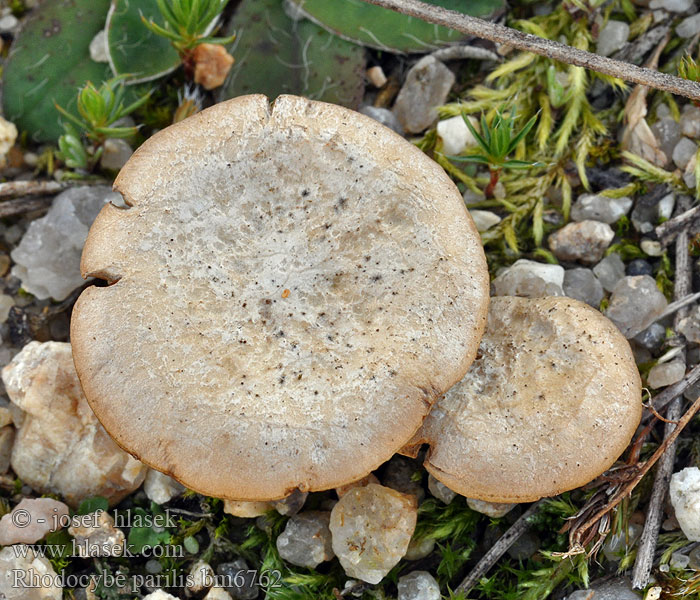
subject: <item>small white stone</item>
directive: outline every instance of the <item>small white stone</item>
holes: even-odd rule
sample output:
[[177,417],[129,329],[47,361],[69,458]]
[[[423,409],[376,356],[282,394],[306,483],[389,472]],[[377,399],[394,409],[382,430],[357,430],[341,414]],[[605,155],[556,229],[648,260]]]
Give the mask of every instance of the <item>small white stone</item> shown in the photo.
[[700,14],[696,14],[686,18],[680,22],[675,31],[678,36],[684,38],[690,38],[699,33],[700,33]]
[[142,600],[178,600],[178,598],[165,592],[160,589],[152,593],[144,596]]
[[694,7],[694,0],[651,0],[649,6],[652,10],[661,9],[671,12],[676,12],[680,13],[685,12]]
[[213,569],[206,561],[199,560],[194,563],[189,573],[191,580],[187,585],[187,590],[192,594],[197,594],[211,587],[215,580],[215,574]]
[[35,153],[31,152],[25,152],[23,156],[23,160],[26,166],[31,167],[36,167],[40,158]]
[[377,88],[382,88],[387,82],[387,78],[381,66],[377,66],[370,67],[367,71],[367,78],[372,85]]
[[120,170],[127,162],[133,153],[133,149],[124,139],[116,138],[110,138],[105,141],[103,145],[104,151],[100,160],[100,164],[102,168],[112,170]]
[[[83,246],[90,226],[102,207],[116,195],[107,186],[85,186],[68,189],[57,196],[46,215],[31,222],[20,243],[10,254],[15,263],[11,273],[21,280],[23,288],[39,299],[53,298],[60,301],[68,297],[74,289],[84,284],[80,271],[80,259]],[[9,244],[15,243],[8,239],[11,227],[5,233],[5,237]],[[23,233],[18,229],[17,238]]]
[[332,547],[347,575],[374,584],[379,583],[405,554],[416,524],[417,514],[417,504],[414,496],[403,494],[387,487],[374,484],[370,484],[364,487],[355,488],[346,493],[333,508],[331,515],[330,529],[332,533]]
[[469,212],[479,232],[484,232],[501,222],[501,217],[490,211],[470,209]]
[[675,205],[675,197],[673,193],[670,193],[663,197],[659,202],[657,206],[658,216],[661,219],[670,219],[673,213]]
[[428,489],[434,497],[440,500],[445,504],[450,504],[457,494],[448,487],[439,481],[431,474],[429,474],[428,481]]
[[562,266],[536,262],[526,259],[520,259],[512,265],[498,274],[492,283],[494,295],[513,295],[529,297],[534,297],[554,295],[563,295],[563,287],[565,270]]
[[700,107],[697,107],[691,104],[687,104],[683,109],[680,120],[680,123],[682,134],[690,138],[697,139],[700,135]]
[[661,315],[668,305],[666,298],[658,288],[654,279],[646,274],[637,276],[626,276],[619,281],[612,292],[608,308],[605,313],[608,318],[613,321],[626,338],[630,339],[646,329]]
[[632,199],[628,197],[614,198],[608,198],[604,196],[596,194],[583,194],[578,197],[571,210],[571,219],[574,221],[582,221],[590,219],[610,224],[617,222],[620,218],[629,212],[633,204]]
[[99,63],[108,63],[109,61],[108,57],[106,33],[104,29],[96,34],[89,44],[89,52],[92,60]]
[[660,119],[671,116],[671,111],[668,105],[662,102],[657,106],[656,113],[657,118]]
[[[0,597],[4,600],[63,600],[63,589],[56,573],[47,558],[40,557],[32,547],[16,545],[3,548],[0,552]],[[19,580],[31,583],[32,579],[38,579],[40,587],[18,586],[14,580],[14,573],[16,573]]]
[[145,494],[149,499],[157,504],[164,504],[183,493],[187,488],[169,476],[150,468],[143,484]]
[[297,514],[303,506],[308,496],[308,492],[302,492],[297,488],[292,491],[289,495],[281,499],[272,502],[274,509],[280,514],[289,516]]
[[500,518],[504,516],[514,508],[518,504],[502,503],[498,503],[469,498],[467,498],[466,500],[470,509],[488,516],[492,518]]
[[[443,145],[442,149],[444,154],[451,155],[457,155],[461,153],[468,147],[474,146],[478,143],[465,123],[463,117],[460,115],[440,121],[437,125],[437,134],[442,139]],[[471,124],[478,130],[478,123],[475,118],[470,116],[469,119]]]
[[686,368],[685,361],[681,359],[675,359],[668,362],[655,365],[649,372],[647,378],[647,382],[650,387],[657,389],[671,385],[678,382],[685,376]]
[[0,521],[0,545],[9,545],[21,543],[31,544],[39,541],[48,533],[63,528],[70,511],[66,504],[50,498],[28,499],[24,498],[10,513],[4,515]]
[[13,419],[18,429],[12,455],[12,467],[19,478],[39,493],[56,493],[61,495],[69,505],[76,507],[83,499],[94,496],[104,496],[113,504],[140,486],[146,473],[146,467],[117,446],[98,421],[85,399],[73,362],[70,344],[55,342],[40,343],[33,340],[2,370],[2,379],[19,418]]
[[686,137],[682,137],[674,148],[672,157],[675,165],[682,170],[686,168],[691,159],[696,153],[698,148],[696,143]]
[[558,259],[565,261],[579,261],[585,264],[594,264],[601,260],[605,251],[612,241],[616,234],[608,224],[592,220],[585,220],[577,223],[569,223],[549,236],[548,241],[551,250]]
[[414,571],[398,578],[398,600],[440,600],[441,597],[439,585],[432,575],[426,571]]
[[679,333],[683,334],[688,341],[696,343],[700,343],[700,305],[695,305],[685,317],[680,320],[677,329]]
[[294,565],[309,568],[315,568],[322,562],[332,559],[334,555],[331,540],[331,533],[329,529],[330,513],[325,511],[307,511],[291,517],[287,522],[284,529],[277,538],[276,547],[282,559]]
[[646,253],[647,255],[655,257],[662,256],[664,252],[664,248],[658,241],[649,239],[642,239],[640,243],[640,247],[642,251]]
[[5,229],[4,234],[5,241],[9,244],[14,245],[22,237],[23,233],[23,229],[16,224],[15,224]]
[[68,530],[69,534],[73,537],[77,555],[85,558],[90,557],[119,556],[124,555],[125,541],[125,535],[121,530],[115,527],[113,517],[103,509],[86,515],[77,515],[73,517],[71,525]]
[[654,586],[648,590],[644,599],[645,600],[659,600],[660,597],[663,590],[660,586]]
[[373,107],[375,106],[367,105],[360,108],[359,112],[375,120],[381,124],[391,129],[398,134],[403,136],[405,133],[401,124],[393,112],[385,108]]
[[10,296],[4,294],[0,294],[0,323],[4,323],[7,319],[9,315],[10,309],[15,305],[14,299]]
[[672,569],[684,569],[688,567],[690,560],[689,556],[680,552],[673,552],[669,563]]
[[566,296],[582,301],[597,309],[598,309],[605,294],[601,281],[596,277],[591,269],[585,268],[566,269],[564,280],[563,291]]
[[626,43],[629,36],[630,29],[628,24],[624,22],[615,20],[609,20],[606,24],[600,31],[598,38],[596,49],[597,53],[603,56],[609,56],[616,51],[622,48]]
[[670,499],[675,511],[676,518],[685,536],[691,541],[700,541],[700,470],[696,467],[688,467],[679,472],[674,473],[671,478],[669,492]]
[[611,292],[619,280],[625,276],[625,266],[618,253],[612,253],[603,259],[593,268],[593,272],[600,282],[606,291]]
[[0,118],[0,168],[5,164],[5,157],[7,153],[13,146],[17,138],[18,131],[14,123],[8,121],[1,117]]
[[231,596],[224,588],[218,587],[212,587],[204,598],[204,600],[233,600]]
[[240,518],[253,518],[264,515],[266,513],[274,509],[274,503],[267,501],[246,501],[224,500],[224,512]]
[[419,133],[431,126],[438,116],[437,108],[445,103],[449,93],[455,81],[455,75],[441,62],[431,55],[422,57],[408,72],[403,85],[397,96],[393,110],[404,130],[410,133]]
[[12,32],[19,24],[19,20],[15,16],[11,14],[0,18],[0,32],[7,33]]

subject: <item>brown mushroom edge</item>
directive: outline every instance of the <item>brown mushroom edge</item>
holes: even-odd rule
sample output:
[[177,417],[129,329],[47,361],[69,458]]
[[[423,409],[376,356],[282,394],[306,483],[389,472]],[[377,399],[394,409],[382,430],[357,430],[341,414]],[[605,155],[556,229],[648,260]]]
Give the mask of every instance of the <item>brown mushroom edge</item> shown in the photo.
[[271,107],[266,97],[254,94],[220,103],[156,134],[136,151],[114,182],[130,209],[106,205],[92,226],[82,255],[81,273],[107,280],[112,285],[86,289],[74,307],[71,336],[75,366],[90,406],[118,445],[145,463],[201,493],[231,500],[252,501],[280,499],[296,488],[306,492],[340,487],[361,478],[394,455],[416,432],[433,403],[464,375],[475,355],[487,319],[488,274],[480,238],[455,186],[442,169],[409,142],[367,117],[341,107],[290,96],[280,96]]
[[415,457],[422,444],[430,444],[424,465],[434,477],[454,491],[467,497],[491,502],[508,503],[528,502],[555,495],[585,485],[610,467],[628,446],[641,418],[641,381],[629,344],[611,321],[582,302],[562,297],[535,298],[497,297],[491,299],[487,328],[476,359],[463,379],[436,403],[422,427],[400,453]]

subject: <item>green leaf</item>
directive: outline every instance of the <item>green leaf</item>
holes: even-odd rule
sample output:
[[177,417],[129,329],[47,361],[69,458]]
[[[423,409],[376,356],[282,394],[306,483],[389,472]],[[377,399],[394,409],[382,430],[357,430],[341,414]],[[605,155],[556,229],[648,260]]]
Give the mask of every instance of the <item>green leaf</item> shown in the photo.
[[485,144],[484,148],[487,153],[490,152],[491,142],[491,131],[488,124],[484,113],[482,113],[480,119],[481,129],[483,136],[483,140]]
[[283,93],[300,95],[357,109],[363,96],[366,61],[364,49],[328,33],[310,21],[304,20],[295,23],[286,15],[281,0],[242,0],[230,24],[229,31],[238,31],[238,37],[229,51],[237,59],[224,85],[218,93],[218,101],[250,93],[262,93],[273,99]]
[[462,113],[462,117],[467,127],[478,144],[484,152],[488,154],[490,150],[489,145],[490,140],[487,136],[489,135],[488,127],[484,125],[486,124],[483,114],[481,118],[483,137],[474,127],[466,114]]
[[56,103],[73,113],[76,109],[76,89],[84,85],[87,80],[100,82],[108,78],[111,71],[107,65],[95,62],[90,58],[89,45],[96,34],[104,27],[105,19],[109,6],[109,0],[43,0],[40,9],[34,10],[27,18],[12,45],[11,51],[3,70],[3,103],[5,117],[15,123],[19,130],[26,131],[35,142],[56,142],[63,132],[59,116],[54,107]]
[[[429,52],[437,48],[468,39],[465,35],[457,31],[436,25],[358,0],[292,0],[304,13],[331,33],[360,44],[386,51],[404,53]],[[473,16],[487,18],[501,11],[505,5],[502,0],[428,0],[427,4],[438,6]]]
[[514,253],[519,254],[519,250],[517,236],[513,227],[511,223],[508,220],[503,227],[504,238],[506,242],[511,249]]
[[83,500],[79,505],[76,512],[77,515],[86,515],[100,510],[107,511],[109,508],[108,500],[104,497],[100,496],[95,496]]
[[480,155],[468,155],[466,156],[448,156],[446,157],[454,162],[458,162],[475,163],[488,165],[490,162],[488,158],[484,156]]
[[[110,65],[115,75],[123,75],[128,77],[128,84],[149,81],[165,75],[177,68],[181,62],[179,54],[170,42],[180,39],[174,32],[164,28],[165,23],[156,0],[113,0],[105,26],[107,38],[107,46]],[[173,11],[177,10],[176,4],[171,4]],[[144,21],[149,23],[144,27]]]
[[59,156],[69,168],[86,169],[89,164],[89,159],[81,140],[77,137],[65,134],[59,138],[58,142],[59,152]]
[[559,108],[567,102],[570,96],[557,78],[558,71],[554,65],[549,65],[547,72],[547,91],[551,105],[556,108]]
[[191,554],[196,554],[199,550],[199,544],[195,537],[192,536],[188,536],[183,539],[183,545],[186,550]]
[[[166,544],[170,542],[171,534],[167,531],[158,531],[150,526],[132,526],[129,532],[127,540],[129,548],[133,553],[141,553],[146,547],[151,548],[161,544]],[[132,510],[131,516],[134,522],[138,522],[139,520],[143,523],[152,522],[153,518],[148,512],[141,508],[136,508]]]
[[94,131],[109,137],[118,138],[127,138],[135,135],[138,131],[138,127],[98,127],[94,129]]
[[510,159],[503,162],[503,166],[506,167],[516,169],[526,169],[528,168],[544,166],[543,163],[526,161],[513,159]]
[[543,202],[541,197],[537,202],[533,211],[533,236],[536,246],[541,246],[544,231],[543,208]]
[[534,115],[530,118],[526,124],[521,130],[511,141],[508,149],[508,153],[513,152],[517,146],[527,135],[534,125],[539,115],[539,110],[538,113]]

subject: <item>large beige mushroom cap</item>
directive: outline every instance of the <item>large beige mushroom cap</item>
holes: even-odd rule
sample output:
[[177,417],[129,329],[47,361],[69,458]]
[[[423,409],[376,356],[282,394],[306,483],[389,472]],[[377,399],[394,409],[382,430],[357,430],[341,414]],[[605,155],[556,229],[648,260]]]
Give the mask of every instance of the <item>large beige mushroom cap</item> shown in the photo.
[[114,184],[132,208],[105,207],[91,228],[82,259],[82,274],[105,278],[114,285],[85,290],[75,307],[71,332],[76,366],[87,397],[95,413],[118,444],[149,465],[206,494],[235,500],[263,500],[281,498],[294,489],[315,490],[337,487],[359,479],[391,457],[415,433],[434,401],[462,377],[475,355],[486,320],[488,277],[481,241],[455,186],[438,166],[407,141],[367,117],[341,107],[283,95],[271,107],[264,96],[254,95],[223,102],[153,136],[131,157]]
[[414,448],[424,442],[431,446],[425,465],[428,471],[449,488],[468,497],[493,502],[525,502],[560,493],[584,485],[608,468],[627,447],[641,417],[641,381],[628,343],[613,324],[599,312],[576,300],[560,297],[536,298],[496,297],[491,300],[487,327],[475,361],[464,378],[437,403],[410,445]]

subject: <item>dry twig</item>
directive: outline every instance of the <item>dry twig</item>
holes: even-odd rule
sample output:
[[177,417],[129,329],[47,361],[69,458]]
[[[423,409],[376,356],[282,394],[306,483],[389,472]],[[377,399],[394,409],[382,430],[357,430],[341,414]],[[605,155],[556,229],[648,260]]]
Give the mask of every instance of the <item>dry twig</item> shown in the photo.
[[[670,443],[665,453],[659,461],[649,502],[643,531],[641,536],[633,569],[632,580],[633,588],[644,589],[649,582],[663,514],[663,502],[667,493],[675,459],[675,443]],[[692,288],[691,271],[688,248],[688,234],[687,227],[676,238],[675,248],[676,252],[676,276],[674,284],[674,296],[676,300],[687,299]],[[670,438],[676,427],[674,422],[681,416],[683,397],[678,395],[671,402],[667,411],[667,420],[664,429],[664,439]],[[686,311],[680,307],[673,320],[676,330]]]
[[479,580],[483,576],[490,570],[493,565],[497,562],[513,543],[523,535],[530,527],[529,519],[538,511],[544,500],[539,500],[531,505],[503,535],[498,540],[478,562],[467,576],[454,591],[454,596],[462,593],[466,595]]
[[44,197],[36,198],[18,198],[10,200],[4,202],[0,202],[0,218],[8,217],[44,209],[49,207],[53,198],[49,196]]
[[53,195],[70,187],[76,183],[49,181],[12,181],[4,183],[0,183],[0,198],[12,198],[28,196],[45,195]]
[[674,443],[680,433],[700,408],[700,395],[678,422],[677,426],[669,425],[674,428],[672,432],[663,442],[646,462],[627,468],[618,485],[617,490],[607,502],[582,524],[572,527],[570,537],[570,547],[568,555],[580,554],[586,552],[585,546],[600,528],[601,520],[609,518],[609,513],[626,497],[630,494],[641,480],[666,451],[670,445]]
[[487,49],[468,45],[459,45],[457,46],[451,46],[437,50],[431,53],[431,56],[442,61],[473,59],[482,60],[500,61],[502,59],[497,54]]
[[679,233],[686,229],[698,219],[700,219],[700,204],[672,218],[656,227],[655,232],[661,244],[665,246],[672,242]]
[[561,43],[518,31],[501,25],[421,2],[417,0],[363,0],[366,2],[423,20],[427,22],[448,27],[469,35],[514,47],[520,50],[534,53],[558,61],[579,66],[625,80],[684,96],[694,100],[700,100],[700,84],[695,82],[574,48]]
[[[700,381],[700,364],[698,364],[680,381],[666,388],[652,400],[653,404],[655,410],[660,412],[675,398],[684,394],[686,390]],[[642,421],[643,425],[653,419],[653,415],[649,412],[643,415]]]
[[[669,304],[664,311],[655,321],[659,321],[696,302],[700,297],[700,292],[689,294],[684,297]],[[683,237],[687,240],[687,236]]]

